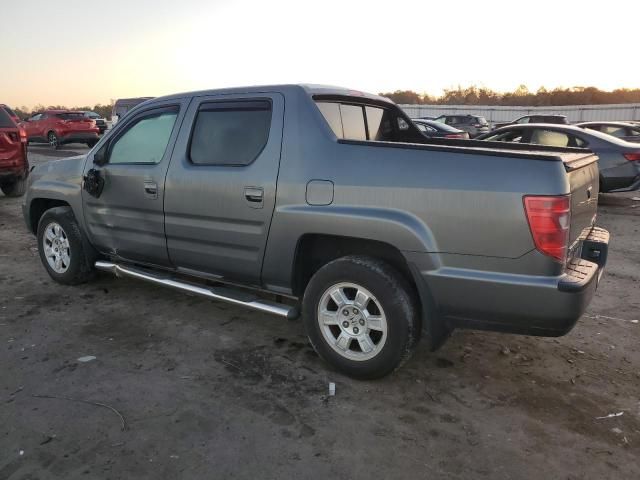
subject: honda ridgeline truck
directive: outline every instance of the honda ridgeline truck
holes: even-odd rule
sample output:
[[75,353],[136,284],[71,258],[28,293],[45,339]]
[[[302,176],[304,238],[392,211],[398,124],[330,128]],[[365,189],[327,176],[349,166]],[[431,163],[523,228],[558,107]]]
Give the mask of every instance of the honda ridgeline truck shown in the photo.
[[288,318],[302,317],[312,345],[329,364],[355,378],[372,378],[386,375],[406,361],[421,335],[431,349],[439,347],[454,328],[471,328],[544,336],[562,336],[572,328],[591,300],[606,262],[609,234],[596,226],[598,187],[597,157],[587,150],[460,140],[426,139],[398,106],[383,97],[332,87],[290,85],[216,90],[179,94],[146,101],[127,114],[87,155],[49,162],[34,168],[23,206],[27,226],[36,236],[43,265],[53,279],[66,285],[87,281],[96,269],[142,280]]

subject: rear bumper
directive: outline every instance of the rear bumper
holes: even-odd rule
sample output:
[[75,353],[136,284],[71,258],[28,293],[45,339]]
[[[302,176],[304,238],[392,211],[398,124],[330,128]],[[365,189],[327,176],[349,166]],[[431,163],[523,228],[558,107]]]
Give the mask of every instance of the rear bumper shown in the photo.
[[59,137],[59,144],[78,143],[84,143],[92,141],[98,141],[99,137],[97,132],[73,132]]
[[436,304],[436,309],[450,328],[469,328],[541,336],[560,336],[569,332],[586,309],[595,293],[606,263],[609,238],[609,232],[595,227],[583,241],[579,257],[569,262],[563,272],[556,276],[526,275],[443,267],[431,271],[420,270],[422,284],[418,288],[426,288]]

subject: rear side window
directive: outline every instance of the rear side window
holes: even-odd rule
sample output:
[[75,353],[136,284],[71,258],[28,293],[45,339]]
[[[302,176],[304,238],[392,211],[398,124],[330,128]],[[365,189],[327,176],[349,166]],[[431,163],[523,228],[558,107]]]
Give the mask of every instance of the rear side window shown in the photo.
[[599,130],[607,134],[620,138],[626,136],[626,128],[622,126],[605,125]]
[[224,102],[203,104],[198,112],[193,130],[190,148],[190,158],[192,163],[196,165],[217,165],[240,166],[249,165],[256,159],[267,143],[270,129],[272,112],[271,103],[267,101],[249,101],[245,102]]
[[342,119],[344,138],[354,140],[367,140],[367,136],[362,106],[341,104],[340,107]]
[[1,107],[0,110],[0,128],[15,128],[16,126],[12,119],[9,116],[7,112],[5,112]]
[[75,120],[84,118],[84,114],[82,113],[62,113],[54,115],[57,117],[55,118],[57,118],[65,120],[70,120],[75,119]]
[[533,131],[531,138],[530,143],[560,147],[565,147],[570,146],[570,138],[566,133],[548,130],[537,129]]
[[338,139],[366,141],[409,142],[423,142],[424,138],[414,124],[410,124],[392,108],[385,108],[372,105],[359,105],[336,102],[327,102],[319,101],[315,103]]
[[163,109],[157,113],[144,116],[133,122],[111,147],[109,158],[109,164],[158,164],[164,156],[175,122],[178,112],[177,108],[173,109]]
[[9,116],[13,117],[17,117],[17,116],[13,110],[7,106],[5,105],[4,107],[0,107],[0,110],[4,109],[9,115]]

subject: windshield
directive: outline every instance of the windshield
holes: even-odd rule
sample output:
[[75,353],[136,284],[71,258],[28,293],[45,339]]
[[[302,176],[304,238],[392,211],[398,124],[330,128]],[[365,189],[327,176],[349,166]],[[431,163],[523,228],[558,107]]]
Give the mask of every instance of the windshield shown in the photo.
[[94,112],[85,112],[85,115],[90,118],[100,118],[99,114],[98,114]]

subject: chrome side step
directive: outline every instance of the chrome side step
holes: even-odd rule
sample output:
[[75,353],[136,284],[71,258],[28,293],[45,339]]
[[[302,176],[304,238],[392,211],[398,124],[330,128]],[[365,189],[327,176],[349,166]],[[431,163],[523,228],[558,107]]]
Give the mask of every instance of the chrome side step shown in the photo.
[[95,265],[96,269],[111,273],[118,277],[126,277],[138,279],[177,290],[220,301],[292,319],[298,317],[298,308],[265,300],[251,294],[225,287],[208,287],[197,285],[174,279],[170,274],[155,273],[129,266],[125,266],[107,261],[97,261]]

